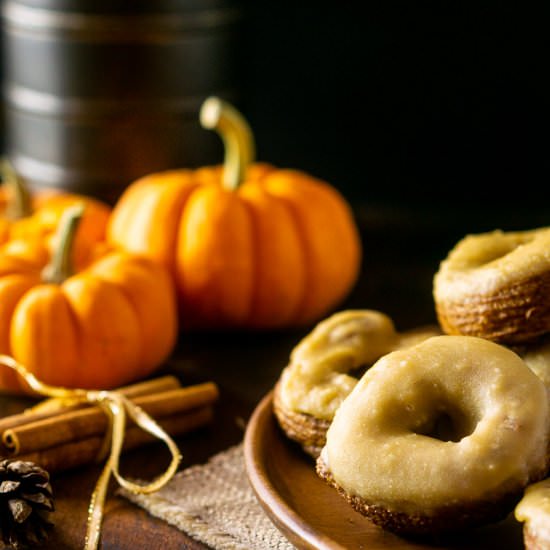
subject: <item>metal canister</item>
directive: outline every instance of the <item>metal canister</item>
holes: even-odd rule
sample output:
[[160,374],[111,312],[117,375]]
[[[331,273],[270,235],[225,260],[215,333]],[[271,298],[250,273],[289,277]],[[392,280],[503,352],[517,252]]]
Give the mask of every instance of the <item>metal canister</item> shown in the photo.
[[2,7],[3,25],[4,104],[5,129],[4,142],[5,154],[16,170],[28,183],[31,189],[49,187],[85,194],[114,202],[130,182],[146,174],[170,168],[199,166],[221,160],[221,146],[216,136],[200,127],[198,115],[202,101],[210,94],[238,102],[237,46],[240,9],[230,0],[5,0]]

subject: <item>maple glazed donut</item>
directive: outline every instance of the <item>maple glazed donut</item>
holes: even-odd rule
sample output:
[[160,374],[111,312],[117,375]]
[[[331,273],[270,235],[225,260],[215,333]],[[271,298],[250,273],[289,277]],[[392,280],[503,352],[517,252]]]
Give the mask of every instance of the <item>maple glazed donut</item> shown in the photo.
[[415,346],[385,355],[368,370],[339,408],[327,433],[327,442],[316,462],[317,474],[335,488],[354,508],[380,526],[400,534],[411,535],[442,534],[499,520],[511,512],[529,483],[542,479],[548,471],[549,406],[544,385],[516,353],[500,345],[478,337],[444,335],[431,338]]
[[515,516],[517,520],[523,524],[524,547],[528,550],[541,550],[550,548],[550,479],[547,479],[531,485],[526,489],[524,496],[515,509]]
[[442,332],[436,327],[422,327],[398,333],[391,318],[377,310],[360,310],[347,310],[336,313],[321,322],[293,349],[288,366],[283,370],[274,392],[274,412],[280,426],[289,438],[298,442],[307,453],[316,457],[325,443],[326,432],[337,408],[352,390],[362,373],[359,369],[368,368],[378,359],[388,352],[415,344]]
[[461,334],[482,337],[502,344],[513,345],[529,342],[550,331],[550,227],[518,232],[506,232],[498,231],[466,236],[451,250],[435,275],[433,291],[438,321],[446,334]]

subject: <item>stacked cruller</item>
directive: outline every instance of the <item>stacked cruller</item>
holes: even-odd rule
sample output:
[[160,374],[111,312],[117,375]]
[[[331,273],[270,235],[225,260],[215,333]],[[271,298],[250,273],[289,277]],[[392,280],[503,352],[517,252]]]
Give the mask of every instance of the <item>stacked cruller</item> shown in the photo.
[[451,251],[434,277],[434,297],[439,327],[417,330],[412,339],[396,332],[391,320],[378,311],[341,311],[318,325],[295,349],[275,388],[274,411],[283,430],[316,458],[317,473],[347,499],[353,507],[379,525],[404,536],[440,535],[501,520],[514,510],[518,520],[524,523],[525,545],[535,549],[550,544],[550,487],[548,483],[550,426],[549,386],[550,376],[550,228],[514,233],[495,232],[465,237]]
[[[544,384],[547,396],[550,391],[550,297],[550,228],[540,228],[535,230],[507,233],[499,231],[478,235],[467,236],[452,250],[441,266],[434,280],[434,294],[438,318],[445,331],[452,334],[475,334],[513,348]],[[535,549],[550,547],[550,490],[547,480],[530,485],[515,510],[515,517],[524,524],[524,538],[526,547]],[[533,412],[536,416],[541,417],[543,408],[539,407]],[[520,424],[515,431],[520,432],[524,428]],[[534,401],[533,396],[526,396],[526,400]],[[548,477],[548,469],[541,477]]]

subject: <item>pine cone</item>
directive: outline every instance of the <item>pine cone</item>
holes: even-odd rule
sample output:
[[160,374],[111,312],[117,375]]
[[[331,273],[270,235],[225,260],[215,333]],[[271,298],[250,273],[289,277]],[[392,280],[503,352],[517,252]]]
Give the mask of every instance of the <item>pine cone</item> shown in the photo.
[[10,459],[2,459],[0,463],[0,537],[6,545],[20,549],[43,543],[47,537],[47,531],[53,525],[47,518],[54,509],[52,490],[49,480],[49,473],[32,462]]

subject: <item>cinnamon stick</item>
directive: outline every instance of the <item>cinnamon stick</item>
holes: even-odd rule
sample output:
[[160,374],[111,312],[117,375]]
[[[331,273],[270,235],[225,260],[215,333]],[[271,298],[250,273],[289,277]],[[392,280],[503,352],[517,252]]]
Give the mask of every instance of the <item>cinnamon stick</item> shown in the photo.
[[[75,441],[71,441],[44,449],[18,455],[20,459],[35,462],[48,471],[53,473],[96,462],[103,447],[104,441],[104,435],[95,435]],[[188,411],[183,414],[170,415],[156,421],[165,431],[173,436],[181,435],[209,424],[214,416],[213,407],[208,405],[195,408]],[[158,441],[155,437],[136,426],[132,426],[127,428],[123,446],[123,450],[130,450],[151,442]]]
[[[49,399],[23,413],[0,419],[0,455],[9,455],[35,462],[51,472],[55,472],[95,462],[104,459],[103,453],[108,450],[110,426],[108,417],[101,407],[94,405]],[[213,405],[220,395],[217,386],[212,382],[183,387],[175,376],[166,376],[117,389],[148,414],[171,436],[177,436],[206,425],[212,421],[214,412]],[[143,430],[128,416],[123,446],[123,450],[129,450],[156,440],[156,437]]]
[[[72,405],[65,405],[57,399],[46,399],[35,406],[21,413],[2,418],[0,418],[0,433],[18,426],[27,424],[31,421],[36,421],[55,417],[68,411],[82,409],[92,407],[85,402]],[[118,388],[117,391],[130,398],[145,395],[152,394],[181,387],[179,380],[175,376],[169,375],[164,376]]]
[[[81,409],[62,411],[57,414],[35,419],[32,415],[27,415],[25,423],[19,423],[20,419],[16,419],[16,423],[3,431],[1,439],[3,446],[4,453],[15,455],[25,455],[76,441],[98,436],[102,439],[108,428],[109,424],[108,418],[100,407],[95,406]],[[218,388],[213,382],[177,388],[146,395],[131,396],[131,401],[159,422],[167,417],[181,415],[186,412],[199,407],[213,404],[218,399]],[[129,431],[132,423],[129,417],[128,422]],[[8,418],[4,424],[8,424]]]
[[131,398],[136,396],[152,394],[170,389],[181,387],[181,384],[177,377],[170,375],[164,376],[144,381],[121,387],[117,389],[118,392],[123,394],[127,397]]

